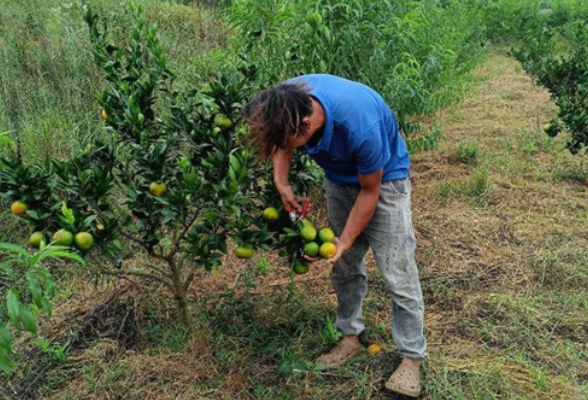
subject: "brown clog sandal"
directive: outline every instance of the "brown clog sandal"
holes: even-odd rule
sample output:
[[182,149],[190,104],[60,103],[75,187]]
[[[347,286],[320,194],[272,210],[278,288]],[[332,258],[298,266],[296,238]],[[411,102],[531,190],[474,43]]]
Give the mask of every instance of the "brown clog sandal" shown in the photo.
[[344,364],[348,359],[355,355],[360,351],[362,346],[355,336],[346,336],[341,339],[330,351],[318,357],[314,364],[329,368],[337,368]]
[[405,396],[414,397],[420,396],[422,389],[421,383],[420,368],[412,368],[407,366],[402,363],[396,370],[385,384],[386,389]]

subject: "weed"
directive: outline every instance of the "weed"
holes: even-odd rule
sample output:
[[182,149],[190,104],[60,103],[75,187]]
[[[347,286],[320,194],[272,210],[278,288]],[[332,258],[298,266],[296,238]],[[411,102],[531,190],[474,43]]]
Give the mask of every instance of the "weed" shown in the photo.
[[266,275],[271,271],[272,267],[271,263],[265,258],[261,258],[257,263],[255,266],[255,270],[257,274],[264,276],[268,276]]
[[456,152],[451,157],[453,161],[470,165],[474,166],[477,165],[479,159],[480,153],[477,142],[475,141],[465,140],[459,142]]

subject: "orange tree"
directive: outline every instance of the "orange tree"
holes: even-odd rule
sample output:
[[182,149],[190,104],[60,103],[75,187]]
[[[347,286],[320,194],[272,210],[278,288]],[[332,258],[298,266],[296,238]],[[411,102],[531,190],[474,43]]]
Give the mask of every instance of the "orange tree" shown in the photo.
[[[235,254],[250,256],[249,250],[279,248],[292,266],[296,265],[300,252],[300,240],[296,231],[286,229],[290,223],[284,211],[277,221],[267,222],[262,217],[262,210],[269,205],[278,206],[280,201],[273,187],[270,164],[259,164],[247,146],[239,112],[247,96],[255,92],[256,68],[245,61],[231,73],[219,74],[203,84],[201,89],[179,92],[173,87],[174,75],[170,70],[156,29],[148,26],[141,11],[131,6],[136,21],[128,39],[119,44],[110,43],[106,25],[89,9],[86,18],[92,42],[92,54],[106,81],[105,89],[97,96],[106,136],[66,161],[51,159],[41,166],[26,166],[19,160],[4,158],[0,168],[0,193],[16,206],[17,215],[30,225],[32,231],[46,233],[45,239],[60,245],[71,246],[85,258],[87,272],[114,276],[133,275],[157,282],[168,288],[174,298],[180,323],[188,326],[191,320],[188,308],[187,294],[198,268],[210,269],[220,264],[222,256],[227,253],[229,238],[241,249],[248,249]],[[292,166],[296,193],[307,193],[319,176],[306,157],[296,157]],[[121,261],[125,254],[143,252],[142,262],[131,268]]]
[[[279,204],[272,182],[269,164],[260,165],[247,147],[244,127],[240,120],[240,111],[248,94],[254,92],[255,68],[246,64],[236,72],[216,75],[200,89],[181,93],[173,88],[174,73],[168,69],[163,48],[155,28],[147,25],[140,9],[134,11],[136,23],[127,42],[120,46],[108,42],[107,28],[90,9],[86,17],[93,45],[93,55],[107,83],[105,90],[97,98],[103,110],[101,115],[112,141],[114,151],[105,151],[102,161],[93,156],[88,162],[96,166],[94,174],[97,182],[88,182],[84,169],[73,166],[71,171],[63,167],[60,175],[67,186],[66,178],[74,175],[79,178],[71,192],[78,194],[79,208],[91,206],[104,231],[103,243],[110,243],[107,253],[114,253],[126,239],[148,254],[149,261],[137,269],[127,269],[118,264],[111,268],[109,264],[97,263],[100,272],[111,275],[138,275],[157,281],[169,288],[175,300],[180,321],[184,324],[190,323],[187,301],[187,293],[198,268],[210,269],[220,264],[230,237],[240,247],[269,249],[279,245],[277,232],[285,225],[285,214],[279,223],[268,224],[261,217],[263,207]],[[305,159],[297,159],[294,165],[299,191],[306,192],[317,179]],[[88,186],[89,196],[79,197],[83,185]],[[110,185],[121,189],[121,196],[107,190]],[[98,176],[101,167],[109,171]],[[288,250],[284,255],[293,256]]]
[[[249,257],[254,249],[279,248],[292,266],[299,262],[300,239],[295,231],[286,229],[291,223],[283,211],[278,220],[269,222],[262,218],[263,208],[281,204],[273,187],[270,164],[260,164],[246,145],[245,129],[240,117],[240,110],[249,95],[255,92],[256,67],[245,61],[230,73],[218,74],[203,84],[201,89],[181,92],[174,89],[174,74],[168,67],[163,48],[155,28],[148,26],[141,11],[130,6],[136,19],[129,38],[118,44],[110,43],[106,25],[89,9],[86,17],[92,44],[92,54],[105,79],[104,90],[97,96],[106,135],[67,160],[48,159],[43,165],[30,166],[17,159],[5,157],[0,164],[0,194],[13,204],[13,212],[30,226],[33,235],[29,244],[39,246],[40,239],[73,250],[85,259],[87,272],[114,276],[133,275],[157,282],[168,288],[174,298],[180,323],[190,325],[187,294],[198,268],[210,269],[220,264],[222,256],[227,253],[230,239],[243,250],[235,255]],[[292,162],[296,193],[306,193],[317,183],[318,175],[306,156],[299,156]],[[143,252],[142,262],[131,268],[122,261],[126,254]]]

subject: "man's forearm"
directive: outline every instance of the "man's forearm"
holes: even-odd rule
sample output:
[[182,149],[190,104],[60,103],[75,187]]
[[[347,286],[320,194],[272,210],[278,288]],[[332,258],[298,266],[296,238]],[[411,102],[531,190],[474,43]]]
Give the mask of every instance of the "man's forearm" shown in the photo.
[[339,239],[350,246],[361,233],[365,227],[370,221],[375,211],[379,196],[379,190],[377,191],[372,190],[370,191],[361,189],[355,203],[350,213],[345,227]]
[[291,150],[286,150],[278,149],[274,155],[272,160],[273,164],[274,178],[274,183],[278,191],[288,186],[289,174],[291,166],[292,152]]

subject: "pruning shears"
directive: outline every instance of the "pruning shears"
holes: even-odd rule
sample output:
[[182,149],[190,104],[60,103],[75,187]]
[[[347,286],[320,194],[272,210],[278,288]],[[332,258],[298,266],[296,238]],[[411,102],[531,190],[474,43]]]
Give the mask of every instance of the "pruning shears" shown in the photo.
[[288,213],[289,217],[293,224],[297,227],[301,220],[305,218],[310,208],[311,201],[309,199],[305,199],[301,208],[301,210],[299,214],[295,209],[291,209]]
[[[290,209],[288,212],[289,217],[296,231],[299,227],[300,223],[306,216],[310,208],[311,200],[305,199],[301,208],[300,214],[294,209]],[[294,262],[307,262],[303,260],[304,256],[303,254],[302,247],[299,247],[296,253]],[[300,238],[303,247],[305,242]]]

